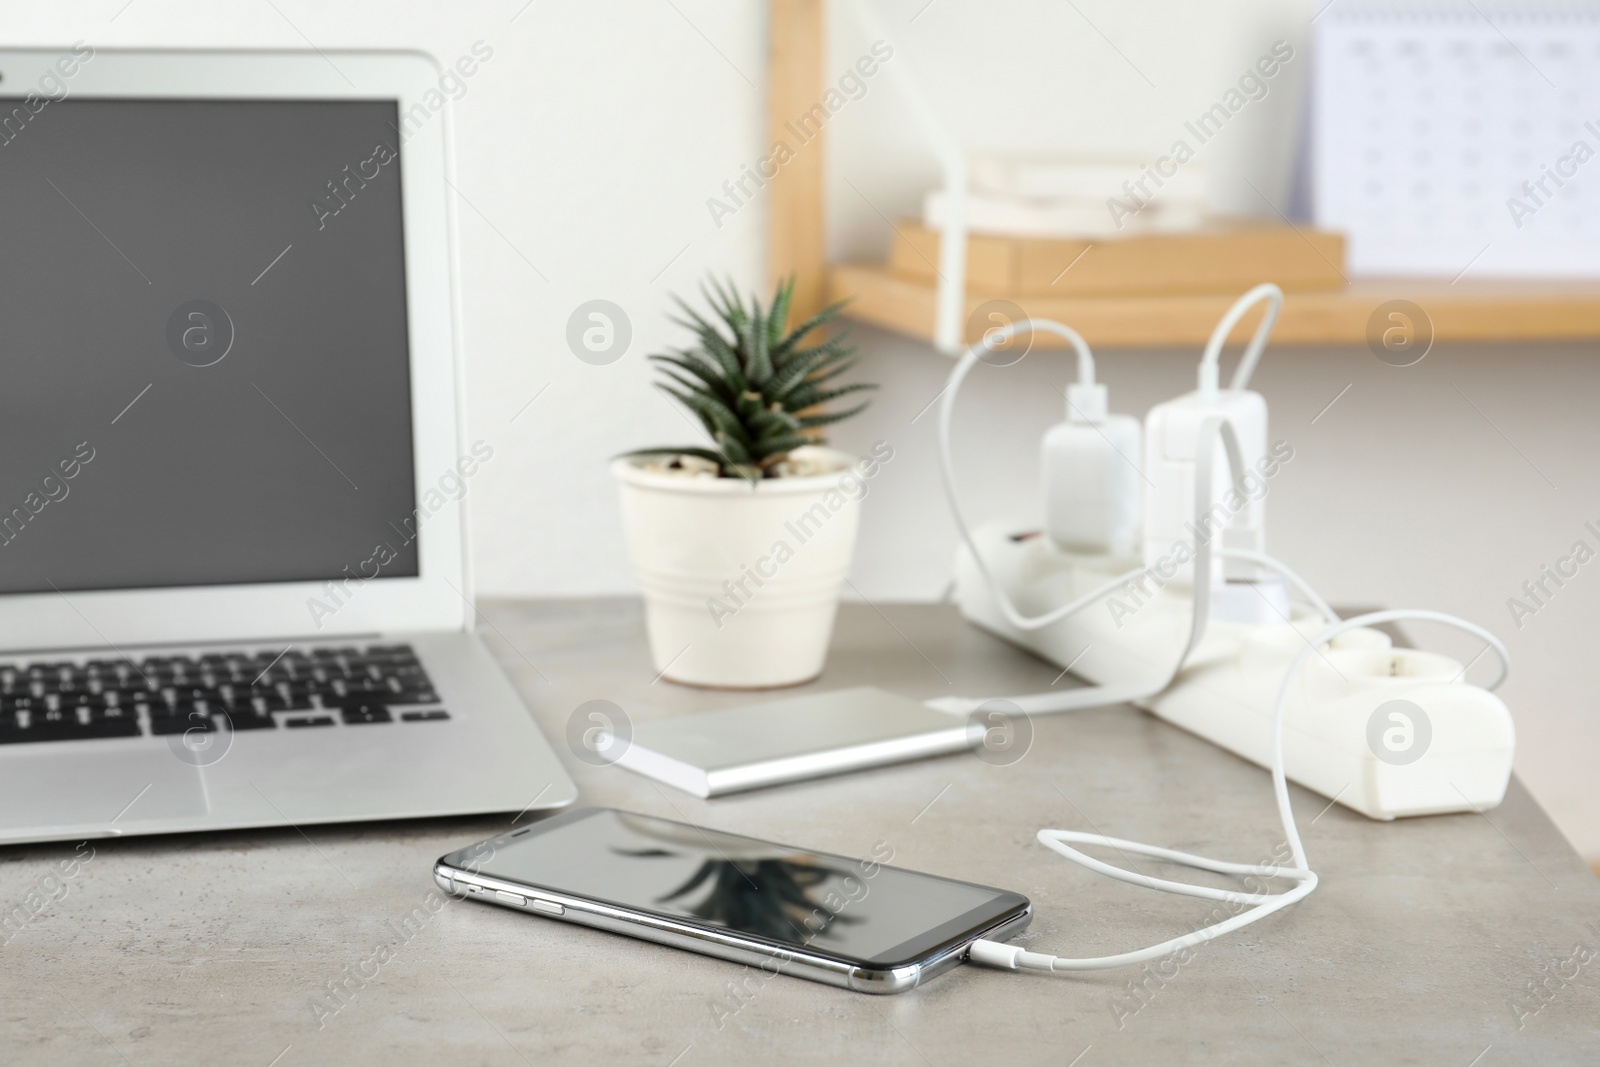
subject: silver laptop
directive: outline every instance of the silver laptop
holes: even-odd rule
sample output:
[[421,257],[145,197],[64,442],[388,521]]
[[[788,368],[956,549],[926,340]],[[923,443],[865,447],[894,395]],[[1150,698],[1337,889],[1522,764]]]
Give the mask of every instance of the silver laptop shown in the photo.
[[464,434],[459,416],[445,102],[470,74],[414,54],[109,52],[84,45],[0,56],[0,666],[0,843],[503,811],[525,814],[571,803],[577,791],[503,672],[476,636],[466,562],[465,509],[500,459],[502,425]]

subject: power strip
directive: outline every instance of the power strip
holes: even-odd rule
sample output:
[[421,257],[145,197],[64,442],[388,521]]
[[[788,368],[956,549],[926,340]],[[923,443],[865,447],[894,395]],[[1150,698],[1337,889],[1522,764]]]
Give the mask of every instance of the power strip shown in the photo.
[[[1293,681],[1285,714],[1284,757],[1287,778],[1374,819],[1484,810],[1502,802],[1511,772],[1515,732],[1509,710],[1495,694],[1465,682],[1462,664],[1439,654],[1393,647],[1389,636],[1375,629],[1355,629],[1333,640]],[[1023,631],[1008,623],[966,546],[958,551],[955,570],[957,604],[967,620],[1103,686],[1164,678],[1185,645],[1191,612],[1188,588],[1145,581],[1041,630]],[[1211,619],[1203,640],[1171,686],[1137,705],[1262,767],[1271,767],[1272,709],[1288,665],[1326,625],[1315,613],[1296,607],[1287,622],[1255,625]],[[1035,533],[1018,533],[1015,525],[993,523],[975,530],[973,539],[991,575],[1020,611],[1035,616],[1070,602],[1138,564],[1135,560],[1066,554]]]

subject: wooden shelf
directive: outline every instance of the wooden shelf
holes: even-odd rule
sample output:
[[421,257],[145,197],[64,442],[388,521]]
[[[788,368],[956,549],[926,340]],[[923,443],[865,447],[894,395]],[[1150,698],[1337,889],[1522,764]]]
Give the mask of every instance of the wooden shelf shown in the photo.
[[[1523,281],[1463,279],[1456,283],[1429,279],[1362,280],[1338,291],[1289,292],[1272,340],[1278,344],[1367,344],[1368,323],[1381,304],[1396,299],[1413,301],[1431,320],[1435,341],[1600,340],[1600,281],[1578,280]],[[977,340],[980,330],[973,330],[973,315],[986,301],[1006,298],[1028,314],[1057,319],[1074,327],[1095,347],[1201,346],[1237,294],[1109,298],[1005,297],[968,291],[964,316],[970,327],[969,342]],[[845,312],[850,318],[930,341],[935,312],[935,285],[892,273],[885,265],[844,263],[829,269],[830,299],[854,298]],[[1236,331],[1235,340],[1246,339],[1259,319],[1252,313]],[[1055,345],[1061,341],[1046,334],[1039,343]]]

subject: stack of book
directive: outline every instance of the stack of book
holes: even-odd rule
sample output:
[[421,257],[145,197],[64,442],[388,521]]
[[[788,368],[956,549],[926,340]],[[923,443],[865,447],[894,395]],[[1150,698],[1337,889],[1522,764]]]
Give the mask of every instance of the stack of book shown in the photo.
[[[971,160],[966,211],[970,231],[1020,237],[1130,236],[1138,233],[1187,231],[1201,227],[1211,212],[1204,165],[1192,162],[1180,168],[1169,158],[1158,161],[1159,171],[1134,159],[1044,159],[980,156]],[[924,221],[930,228],[941,229],[949,212],[949,197],[941,190],[930,192],[924,200]]]
[[[1013,297],[1140,297],[1237,293],[1268,280],[1288,291],[1337,290],[1345,287],[1345,240],[1339,233],[1259,219],[1233,219],[1212,215],[1203,164],[1164,157],[1151,164],[1129,159],[1045,159],[980,156],[972,161],[966,211],[968,238],[968,294]],[[937,190],[925,198],[923,219],[898,225],[890,257],[891,272],[907,280],[931,283],[936,276],[940,235],[950,215],[950,197]]]
[[[1065,237],[1027,237],[969,233],[967,255],[968,293],[1016,298],[1031,296],[1100,297],[1240,293],[1264,281],[1274,282],[1286,291],[1340,290],[1345,287],[1343,235],[1333,232],[1253,220],[1214,219],[1200,228],[1184,232],[1143,232],[1125,236]],[[931,284],[936,279],[940,233],[921,222],[907,221],[897,225],[888,265],[899,277]]]

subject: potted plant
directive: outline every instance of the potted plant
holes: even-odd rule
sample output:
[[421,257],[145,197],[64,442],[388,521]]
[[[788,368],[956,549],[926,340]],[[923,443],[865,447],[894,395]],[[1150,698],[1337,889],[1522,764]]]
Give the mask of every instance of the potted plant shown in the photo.
[[881,444],[863,461],[827,447],[822,428],[861,412],[866,404],[828,413],[823,405],[874,386],[863,383],[838,385],[835,380],[854,364],[843,335],[816,339],[843,305],[835,304],[792,329],[787,326],[793,280],[780,283],[765,311],[754,297],[747,304],[730,285],[705,292],[715,323],[678,300],[687,318],[676,320],[695,334],[692,346],[649,357],[663,372],[659,387],[697,419],[709,439],[707,444],[641,449],[613,460],[633,563],[644,594],[647,630],[655,668],[664,678],[695,685],[752,689],[799,684],[822,671],[841,588],[853,554],[859,507],[869,480],[893,451]]

